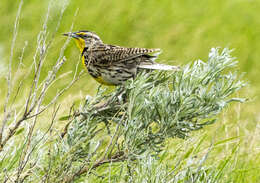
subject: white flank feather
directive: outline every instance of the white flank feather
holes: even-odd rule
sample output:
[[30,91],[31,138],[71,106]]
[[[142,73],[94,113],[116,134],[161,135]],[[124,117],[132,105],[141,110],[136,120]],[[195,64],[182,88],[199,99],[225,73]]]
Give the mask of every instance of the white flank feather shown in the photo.
[[166,65],[162,64],[154,63],[155,64],[147,65],[149,64],[145,65],[139,65],[138,68],[150,69],[159,70],[177,70],[180,68],[177,66]]

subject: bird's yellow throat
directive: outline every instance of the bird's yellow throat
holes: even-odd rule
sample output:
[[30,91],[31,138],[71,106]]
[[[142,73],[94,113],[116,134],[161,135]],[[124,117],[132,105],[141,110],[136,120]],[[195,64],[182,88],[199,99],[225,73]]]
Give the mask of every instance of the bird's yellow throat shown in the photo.
[[74,39],[77,45],[80,50],[81,54],[83,52],[85,45],[85,40],[81,38],[77,38],[75,39]]
[[[74,39],[77,45],[80,50],[81,55],[85,47],[85,43],[84,39],[80,38],[75,38],[77,39]],[[83,54],[82,56],[81,60],[82,58],[82,63],[85,68],[86,70],[87,68],[87,66],[85,64],[85,60]]]

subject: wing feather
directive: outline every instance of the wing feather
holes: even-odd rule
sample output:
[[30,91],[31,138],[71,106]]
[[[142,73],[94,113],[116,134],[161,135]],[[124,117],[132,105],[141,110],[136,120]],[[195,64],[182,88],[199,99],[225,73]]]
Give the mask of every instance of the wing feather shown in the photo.
[[94,60],[101,62],[99,63],[105,65],[117,62],[126,62],[135,58],[140,57],[140,56],[154,53],[155,56],[153,58],[160,54],[161,50],[159,49],[136,48],[129,48],[102,44],[89,49],[86,54],[91,55],[95,57]]

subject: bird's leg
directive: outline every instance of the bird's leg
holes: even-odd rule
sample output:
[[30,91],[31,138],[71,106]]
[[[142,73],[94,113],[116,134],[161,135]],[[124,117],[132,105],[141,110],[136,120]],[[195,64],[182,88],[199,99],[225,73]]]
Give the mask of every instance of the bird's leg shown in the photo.
[[119,90],[118,97],[119,103],[123,102],[121,103],[125,104],[127,102],[127,98],[126,94],[125,90],[126,91],[124,86],[122,85],[121,85]]

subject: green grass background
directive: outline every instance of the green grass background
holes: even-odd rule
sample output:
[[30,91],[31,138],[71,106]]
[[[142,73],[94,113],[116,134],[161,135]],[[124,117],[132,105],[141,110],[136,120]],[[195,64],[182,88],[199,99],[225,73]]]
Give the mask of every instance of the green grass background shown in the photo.
[[[206,149],[214,136],[215,142],[221,142],[226,139],[235,138],[221,145],[216,146],[210,156],[208,164],[220,162],[231,154],[234,158],[234,162],[226,176],[228,180],[235,182],[260,182],[260,128],[259,124],[260,118],[260,102],[259,98],[260,88],[260,57],[259,53],[260,47],[260,0],[202,0],[198,1],[184,0],[116,0],[112,1],[104,0],[95,1],[81,0],[71,0],[63,16],[59,30],[55,36],[42,72],[42,78],[58,59],[59,51],[66,39],[61,34],[70,30],[70,25],[74,22],[74,30],[90,30],[95,32],[102,38],[105,43],[120,45],[130,47],[162,48],[163,52],[159,58],[159,62],[182,65],[198,59],[207,60],[208,54],[211,47],[227,47],[235,49],[233,54],[239,61],[238,68],[240,73],[245,73],[244,79],[248,81],[250,85],[237,95],[251,98],[247,104],[237,104],[233,105],[220,115],[220,120],[215,124],[205,129],[195,133],[191,136],[202,136],[206,137],[203,143]],[[16,43],[13,65],[16,66],[26,40],[28,45],[24,53],[24,62],[23,73],[32,64],[37,40],[37,35],[42,28],[42,24],[46,15],[49,1],[25,0],[22,9],[18,35]],[[0,82],[5,84],[4,78],[7,70],[15,18],[19,4],[18,0],[11,1],[1,0],[0,5],[0,22],[1,26],[0,33]],[[60,101],[63,105],[61,114],[69,111],[69,106],[82,100],[85,96],[94,94],[98,84],[86,74],[81,80],[62,96]],[[65,52],[67,61],[59,74],[74,70],[79,58],[79,52],[72,40]],[[48,31],[52,34],[56,26],[60,10],[64,1],[54,0],[50,15],[50,20],[48,24]],[[72,78],[72,74],[67,76],[65,80],[58,82],[54,90],[61,88]],[[169,144],[169,149],[174,149],[178,143],[185,143],[179,140],[172,140]],[[2,87],[0,91],[1,101],[1,106],[6,92],[6,87]],[[239,145],[238,151],[234,154],[232,150],[235,145]],[[47,99],[54,95],[56,91],[50,91]],[[75,18],[74,15],[78,8],[78,12]],[[80,64],[80,70],[84,69]]]

